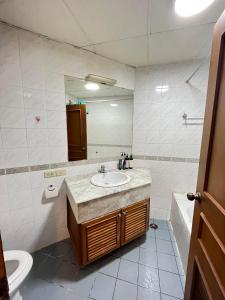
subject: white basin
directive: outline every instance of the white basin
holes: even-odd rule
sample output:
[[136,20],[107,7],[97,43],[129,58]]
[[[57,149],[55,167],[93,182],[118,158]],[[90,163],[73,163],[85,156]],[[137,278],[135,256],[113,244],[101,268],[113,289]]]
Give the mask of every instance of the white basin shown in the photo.
[[101,173],[94,175],[91,179],[91,183],[96,186],[103,187],[114,187],[126,184],[127,183],[130,181],[130,177],[124,173],[120,172],[109,172],[105,173]]

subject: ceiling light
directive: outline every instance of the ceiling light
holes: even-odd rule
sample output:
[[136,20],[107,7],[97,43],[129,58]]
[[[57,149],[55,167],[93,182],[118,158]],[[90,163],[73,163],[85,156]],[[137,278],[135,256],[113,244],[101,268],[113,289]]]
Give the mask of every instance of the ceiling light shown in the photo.
[[88,91],[89,90],[95,91],[99,89],[99,85],[96,83],[91,82],[87,82],[85,85],[85,87]]
[[214,2],[214,0],[176,0],[175,5],[175,10],[177,14],[183,17],[187,17],[192,16],[199,13],[204,10]]
[[115,103],[113,103],[109,104],[113,107],[117,107],[119,105]]

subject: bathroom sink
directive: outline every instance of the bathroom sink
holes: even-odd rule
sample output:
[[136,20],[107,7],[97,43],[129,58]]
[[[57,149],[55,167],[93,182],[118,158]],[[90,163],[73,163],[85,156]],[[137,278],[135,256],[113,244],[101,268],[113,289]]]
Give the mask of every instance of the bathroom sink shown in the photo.
[[96,186],[103,187],[114,187],[126,184],[127,183],[130,181],[130,177],[124,173],[115,171],[113,172],[101,173],[94,175],[91,179],[91,183]]

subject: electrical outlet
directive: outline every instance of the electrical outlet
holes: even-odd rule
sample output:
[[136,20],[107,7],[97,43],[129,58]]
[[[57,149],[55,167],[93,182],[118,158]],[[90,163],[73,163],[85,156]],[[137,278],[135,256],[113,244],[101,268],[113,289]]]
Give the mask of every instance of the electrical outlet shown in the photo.
[[67,170],[65,169],[55,169],[51,170],[48,170],[44,172],[44,177],[47,178],[51,177],[66,176],[67,174]]
[[44,176],[45,178],[54,177],[56,176],[55,171],[56,170],[49,170],[44,172]]
[[67,174],[67,170],[65,169],[59,169],[57,170],[56,171],[56,176],[66,176]]

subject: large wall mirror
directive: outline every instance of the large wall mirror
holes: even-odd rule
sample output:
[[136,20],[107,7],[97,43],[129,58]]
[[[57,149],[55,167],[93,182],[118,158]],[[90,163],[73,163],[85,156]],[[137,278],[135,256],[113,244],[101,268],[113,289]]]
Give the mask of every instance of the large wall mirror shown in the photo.
[[132,141],[133,107],[133,91],[127,89],[101,84],[94,84],[81,79],[65,76],[65,88],[66,100],[67,122],[68,144],[68,157],[69,161],[88,159],[103,158],[118,156],[123,152],[127,153],[131,153]]

